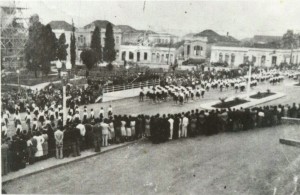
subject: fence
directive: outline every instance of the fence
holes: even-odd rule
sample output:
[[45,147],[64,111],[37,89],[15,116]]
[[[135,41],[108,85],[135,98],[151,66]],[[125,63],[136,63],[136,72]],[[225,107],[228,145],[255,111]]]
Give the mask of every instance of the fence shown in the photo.
[[104,89],[104,93],[107,93],[112,92],[125,90],[139,88],[143,87],[147,87],[155,85],[159,85],[160,83],[160,79],[155,80],[142,82],[133,83],[124,85],[119,85],[105,86]]

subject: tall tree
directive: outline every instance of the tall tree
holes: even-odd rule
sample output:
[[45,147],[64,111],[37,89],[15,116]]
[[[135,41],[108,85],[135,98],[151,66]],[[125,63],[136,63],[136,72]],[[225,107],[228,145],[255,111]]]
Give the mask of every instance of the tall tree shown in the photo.
[[65,33],[62,33],[59,38],[58,40],[57,51],[57,58],[61,61],[65,61],[67,58],[68,52],[67,54],[67,49],[69,45],[67,44],[66,43]]
[[288,49],[292,49],[296,43],[296,40],[294,34],[292,30],[288,30],[283,36],[282,38],[283,46],[284,48]]
[[42,72],[47,76],[50,71],[51,64],[50,62],[54,60],[56,60],[57,44],[57,39],[54,32],[53,32],[51,27],[49,24],[44,27],[43,36],[42,43],[43,41],[43,60],[41,65]]
[[94,67],[97,62],[97,54],[94,50],[90,49],[86,49],[82,51],[80,55],[81,61],[82,59],[83,65],[84,63],[86,67],[88,71],[87,71],[86,77],[87,75],[88,77],[88,72],[89,71]]
[[105,38],[105,42],[104,51],[104,61],[106,61],[110,63],[116,59],[115,43],[113,31],[112,24],[110,23],[108,23],[106,27]]
[[75,29],[74,24],[73,26],[70,43],[70,60],[73,68],[75,66],[76,58],[76,42],[75,33]]
[[29,30],[28,39],[25,46],[24,50],[25,54],[25,59],[27,63],[27,69],[35,72],[35,77],[37,77],[37,72],[40,70],[43,58],[42,57],[43,53],[42,49],[43,47],[43,43],[42,38],[43,34],[44,26],[40,23],[38,15],[34,15],[30,17],[29,22],[30,22],[29,26]]
[[92,35],[91,42],[91,49],[92,49],[97,53],[97,57],[98,61],[97,59],[98,62],[102,61],[101,39],[100,31],[98,27],[96,26],[94,31]]

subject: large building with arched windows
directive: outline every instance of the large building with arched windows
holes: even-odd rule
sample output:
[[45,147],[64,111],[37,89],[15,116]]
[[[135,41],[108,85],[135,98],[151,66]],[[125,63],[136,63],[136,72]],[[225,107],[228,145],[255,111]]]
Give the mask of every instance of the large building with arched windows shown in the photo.
[[262,48],[242,47],[232,46],[234,47],[226,46],[211,46],[211,55],[210,62],[213,63],[227,63],[231,67],[237,67],[241,64],[245,64],[250,62],[254,64],[254,66],[270,67],[275,65],[279,65],[282,63],[287,63],[300,64],[300,48],[291,50],[292,49],[278,49]]
[[121,45],[119,51],[120,51],[118,61],[125,61],[123,60],[134,62],[138,62],[142,64],[150,64],[154,63],[160,65],[174,64],[176,56],[176,48],[162,47],[149,46],[137,45]]

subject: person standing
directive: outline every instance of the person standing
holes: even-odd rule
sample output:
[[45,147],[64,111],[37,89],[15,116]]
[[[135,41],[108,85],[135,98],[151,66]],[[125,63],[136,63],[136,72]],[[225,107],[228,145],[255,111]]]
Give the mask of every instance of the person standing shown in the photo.
[[111,105],[109,105],[108,110],[108,118],[112,117],[113,113],[113,110]]
[[108,122],[106,118],[105,118],[103,122],[100,123],[100,124],[102,131],[102,147],[107,147],[108,145],[108,136],[109,132],[110,128],[109,130],[109,125],[107,124]]
[[169,119],[168,120],[170,129],[168,130],[170,130],[170,134],[169,139],[172,140],[173,138],[173,131],[174,121],[173,116],[169,115]]
[[189,120],[186,115],[185,115],[182,120],[182,137],[185,137],[186,139],[187,135],[187,130],[189,122]]
[[25,120],[27,125],[28,131],[31,131],[31,119],[32,121],[31,117],[30,112],[27,112],[26,117],[25,115]]
[[42,145],[44,141],[44,139],[40,132],[38,132],[37,132],[35,137],[34,135],[34,139],[36,139],[37,143],[37,150],[35,154],[35,156],[36,160],[40,160],[43,155],[43,149]]
[[2,172],[2,176],[7,174],[9,173],[9,169],[8,158],[9,147],[5,140],[3,139],[2,138],[1,152],[2,162],[1,160],[2,170],[1,168]]
[[62,132],[59,128],[55,131],[54,135],[56,144],[56,158],[58,159],[62,159],[63,157],[63,141],[64,135],[63,130]]
[[150,117],[147,115],[145,118],[145,137],[149,138],[151,136],[150,131]]
[[99,113],[99,118],[102,119],[104,118],[104,111],[103,107],[101,107]]
[[97,119],[96,118],[95,123],[93,126],[93,132],[94,140],[95,152],[100,152],[101,150],[101,143],[102,133],[102,129],[99,123],[99,119]]

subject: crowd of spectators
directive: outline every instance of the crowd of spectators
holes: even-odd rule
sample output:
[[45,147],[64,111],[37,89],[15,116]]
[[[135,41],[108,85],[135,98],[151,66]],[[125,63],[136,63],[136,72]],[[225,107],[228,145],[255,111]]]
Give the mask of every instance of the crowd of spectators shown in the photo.
[[63,127],[60,117],[56,118],[56,123],[46,121],[34,130],[30,128],[18,131],[12,137],[8,137],[7,133],[10,129],[3,131],[6,124],[2,122],[2,176],[11,171],[16,171],[24,168],[29,164],[52,157],[59,159],[74,156],[79,156],[82,150],[92,149],[96,152],[101,152],[101,147],[105,147],[111,144],[117,144],[140,139],[144,137],[148,138],[154,143],[160,143],[175,139],[204,135],[208,136],[221,132],[250,130],[255,128],[268,127],[281,124],[281,118],[285,117],[300,118],[300,104],[294,104],[292,105],[263,106],[243,109],[229,109],[201,110],[197,109],[187,112],[172,114],[159,114],[151,116],[145,115],[113,115],[111,109],[106,116],[102,111],[98,117],[84,110],[85,114],[81,119],[78,109],[68,113],[75,113],[67,120],[67,124]]

